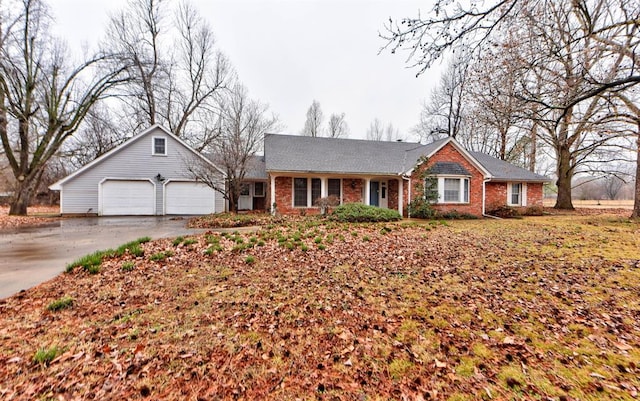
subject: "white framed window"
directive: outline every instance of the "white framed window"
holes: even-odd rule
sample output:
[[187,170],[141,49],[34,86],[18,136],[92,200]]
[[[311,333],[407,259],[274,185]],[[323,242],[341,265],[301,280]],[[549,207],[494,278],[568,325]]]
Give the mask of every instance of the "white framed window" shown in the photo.
[[327,195],[330,196],[335,196],[340,200],[342,199],[341,192],[341,179],[331,179],[331,178],[327,180]]
[[507,183],[507,205],[512,206],[526,206],[526,183]]
[[469,178],[453,177],[429,177],[425,182],[425,191],[433,192],[437,192],[437,198],[436,203],[469,203],[470,189],[470,183]]
[[162,137],[153,137],[152,144],[152,154],[155,155],[167,155],[167,147],[166,138]]
[[265,197],[266,191],[264,182],[255,182],[254,185],[254,196],[257,197]]
[[317,200],[322,197],[322,180],[319,178],[293,178],[293,207],[311,207],[316,205]]
[[293,192],[294,190],[293,203],[294,207],[308,207],[308,187],[307,183],[308,179],[306,178],[293,178]]

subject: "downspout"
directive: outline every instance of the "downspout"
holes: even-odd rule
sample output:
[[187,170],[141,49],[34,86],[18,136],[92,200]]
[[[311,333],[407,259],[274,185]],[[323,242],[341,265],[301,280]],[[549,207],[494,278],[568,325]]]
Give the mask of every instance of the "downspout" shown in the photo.
[[482,189],[483,193],[482,198],[482,216],[485,217],[494,219],[499,220],[503,220],[499,217],[486,214],[486,183],[490,181],[490,179],[488,178],[484,178],[486,179],[483,179]]
[[411,209],[410,209],[409,205],[411,202],[411,176],[409,176],[408,179],[408,189],[407,202],[408,200],[407,207],[407,214],[408,218],[411,218],[411,212],[410,214]]

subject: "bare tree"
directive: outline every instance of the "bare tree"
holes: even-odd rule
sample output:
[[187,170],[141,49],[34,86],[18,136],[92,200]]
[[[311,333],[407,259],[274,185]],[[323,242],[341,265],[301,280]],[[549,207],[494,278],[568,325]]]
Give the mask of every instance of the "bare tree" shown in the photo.
[[63,145],[59,152],[62,163],[68,167],[77,169],[85,165],[111,150],[124,142],[129,137],[118,127],[118,121],[104,104],[98,102],[90,109],[78,131]]
[[[538,120],[556,124],[552,128],[547,124],[547,132],[557,132],[555,144],[550,144],[556,153],[559,195],[556,208],[572,208],[570,191],[572,175],[577,171],[575,161],[596,153],[597,145],[572,160],[571,147],[580,148],[583,135],[574,135],[569,132],[577,126],[583,133],[586,125],[580,125],[575,112],[577,107],[588,101],[580,110],[584,116],[598,118],[593,99],[604,95],[627,90],[640,82],[637,66],[640,62],[640,25],[637,21],[638,3],[619,0],[604,0],[565,2],[546,0],[539,2],[524,0],[497,0],[490,2],[461,4],[444,0],[438,0],[427,18],[405,18],[398,24],[390,20],[385,34],[381,35],[387,42],[383,49],[390,49],[392,53],[402,49],[409,51],[409,58],[418,69],[418,75],[422,73],[446,52],[462,42],[467,42],[475,55],[480,54],[500,38],[495,34],[503,28],[516,31],[534,18],[543,32],[545,27],[556,33],[554,38],[563,40],[561,45],[541,47],[538,54],[529,61],[541,71],[546,67],[544,58],[560,54],[565,60],[557,60],[567,75],[558,75],[567,86],[562,89],[565,96],[547,96],[550,92],[538,93],[538,97],[527,99],[537,103]],[[576,45],[585,50],[585,44],[591,45],[599,57],[586,63],[584,58],[575,58]],[[575,85],[573,79],[582,79],[580,85]],[[558,69],[550,68],[550,72],[557,73]],[[557,13],[558,9],[570,11]],[[534,125],[536,132],[540,126]]]
[[[156,123],[162,124],[199,150],[205,148],[212,139],[204,134],[210,133],[211,113],[215,113],[219,98],[224,90],[235,77],[227,58],[217,49],[211,28],[191,5],[182,2],[176,10],[170,10],[167,0],[129,0],[128,7],[111,18],[105,47],[113,49],[119,54],[121,63],[126,66],[134,79],[119,96],[122,101],[124,119],[132,122],[128,130],[133,133]],[[173,24],[168,21],[173,16]]]
[[432,91],[428,102],[423,103],[419,124],[414,128],[414,132],[423,140],[430,141],[446,136],[456,138],[463,128],[464,114],[464,98],[467,93],[467,83],[469,59],[465,57],[457,57],[450,61],[447,68],[441,75],[439,84]]
[[392,123],[388,123],[385,128],[385,137],[386,141],[402,141],[403,139],[400,134],[400,133],[399,129],[395,127]]
[[323,113],[321,109],[320,104],[315,98],[307,111],[305,124],[303,129],[300,135],[306,136],[317,137],[321,136],[321,128],[323,120]]
[[112,88],[126,80],[123,68],[110,68],[108,55],[97,55],[71,67],[63,44],[49,35],[47,29],[50,18],[42,0],[5,1],[5,10],[16,10],[16,15],[2,14],[0,40],[0,137],[4,151],[16,181],[14,195],[10,203],[10,215],[26,215],[28,205],[46,170],[47,164],[60,148],[76,131],[93,105]]
[[608,199],[613,200],[617,199],[619,194],[625,183],[621,178],[614,174],[610,174],[603,178],[604,182],[603,181],[604,192]]
[[379,141],[383,141],[385,132],[383,123],[376,117],[371,123],[367,131],[366,136],[366,140]]
[[211,153],[211,159],[216,166],[221,169],[225,178],[221,180],[220,171],[212,169],[210,165],[197,160],[185,161],[194,178],[205,183],[212,188],[223,195],[229,203],[229,210],[237,212],[241,186],[250,167],[254,156],[261,147],[265,134],[279,128],[278,118],[268,114],[268,106],[249,98],[246,89],[239,84],[235,84],[231,91],[220,105],[220,113],[215,125],[215,133],[216,139],[208,149]]
[[327,131],[328,137],[337,138],[346,138],[349,133],[349,129],[347,124],[345,120],[345,113],[338,114],[334,113],[329,118]]

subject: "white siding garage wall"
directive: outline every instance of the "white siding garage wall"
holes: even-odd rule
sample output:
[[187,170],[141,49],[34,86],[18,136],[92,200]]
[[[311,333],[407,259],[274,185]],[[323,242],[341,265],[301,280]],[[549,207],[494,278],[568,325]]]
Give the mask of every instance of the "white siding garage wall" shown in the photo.
[[155,185],[149,180],[125,180],[105,179],[100,185],[100,190],[101,198],[99,214],[106,216],[109,215],[155,215]]
[[201,215],[215,213],[215,199],[216,195],[214,190],[205,184],[191,181],[170,181],[165,184],[165,214],[170,215],[190,214],[197,215]]

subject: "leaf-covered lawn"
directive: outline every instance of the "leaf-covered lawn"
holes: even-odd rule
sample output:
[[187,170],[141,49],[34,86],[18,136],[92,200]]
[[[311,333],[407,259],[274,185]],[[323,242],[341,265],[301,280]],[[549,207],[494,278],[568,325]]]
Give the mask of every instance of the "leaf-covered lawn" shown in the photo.
[[8,216],[9,206],[0,206],[0,231],[12,230],[21,228],[42,225],[56,221],[60,210],[58,206],[32,206],[28,208],[28,216]]
[[107,259],[95,275],[78,268],[34,289],[0,301],[0,393],[3,399],[138,399],[213,400],[221,399],[326,400],[430,400],[512,399],[569,400],[634,399],[640,386],[640,225],[615,217],[581,216],[554,216],[510,221],[469,221],[364,225],[320,224],[315,220],[284,223],[252,234],[210,234],[176,240],[153,241],[140,245],[145,255]]

